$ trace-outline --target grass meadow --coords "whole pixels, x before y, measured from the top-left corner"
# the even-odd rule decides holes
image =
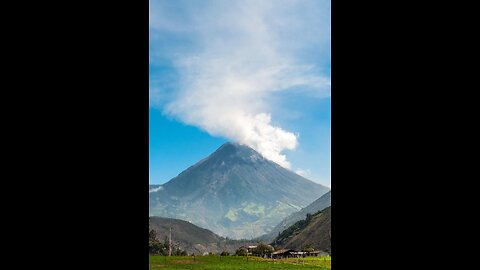
[[[331,257],[315,257],[280,259],[266,259],[254,257],[224,256],[195,256],[195,260],[192,256],[174,256],[170,257],[160,256],[150,256],[149,261],[149,269],[152,270],[160,269],[164,270],[175,269],[213,270],[222,270],[224,269],[239,270],[287,269],[331,269]]]

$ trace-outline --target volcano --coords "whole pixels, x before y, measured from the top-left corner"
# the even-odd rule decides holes
[[[267,233],[284,218],[308,205],[327,192],[329,188],[311,181],[265,158],[253,149],[245,145],[230,142],[223,145],[210,155],[187,169],[174,178],[162,185],[151,186],[149,202],[149,216],[158,216],[185,220],[201,227],[209,229],[219,235],[235,239],[250,239]]]

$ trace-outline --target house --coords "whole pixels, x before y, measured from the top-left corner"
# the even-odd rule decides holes
[[[244,251],[246,254],[248,256],[261,256],[267,258],[268,256],[269,258],[271,253],[274,249],[271,245],[259,244],[260,245],[255,245],[243,246],[239,247],[238,251],[243,250],[242,255]]]
[[[292,251],[294,252],[290,252],[290,255],[293,257],[298,258],[307,256],[307,252],[298,251],[298,252],[296,251]]]
[[[318,257],[329,256],[329,253],[322,251],[310,251],[312,252],[307,252],[306,256],[311,256]]]
[[[288,258],[296,256],[297,251],[290,249],[280,249],[275,251],[271,254],[272,258],[277,258],[275,259],[282,258]]]

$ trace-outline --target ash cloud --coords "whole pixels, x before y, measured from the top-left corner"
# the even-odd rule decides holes
[[[323,44],[319,38],[323,33],[318,32],[314,26],[322,12],[316,9],[315,1],[199,1],[198,7],[193,1],[185,2],[173,17],[169,6],[163,1],[151,1],[150,19],[151,45],[151,63],[158,63],[167,59],[173,65],[178,81],[175,91],[162,90],[162,85],[151,85],[151,100],[167,114],[185,123],[199,127],[214,136],[221,136],[250,146],[267,158],[287,168],[291,167],[283,151],[295,149],[298,144],[298,135],[281,127],[272,121],[272,97],[286,91],[297,91],[300,87],[314,97],[330,95],[330,80],[299,54],[305,47]],[[159,43],[172,37],[185,42],[179,42],[178,50],[168,51],[162,50],[163,46],[155,46],[155,42]]]

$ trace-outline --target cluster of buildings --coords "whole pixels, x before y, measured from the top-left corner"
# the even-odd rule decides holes
[[[311,252],[298,251],[291,249],[281,249],[275,251],[271,254],[271,258],[297,258],[311,256],[315,257],[324,256],[328,256],[329,254],[325,252],[321,251],[309,251]]]
[[[266,256],[267,257],[275,259],[288,258],[298,258],[310,256],[317,257],[325,256],[329,256],[329,253],[322,251],[299,251],[292,249],[279,249]],[[253,255],[253,250],[258,247],[254,245],[250,246],[244,246],[240,247],[240,249],[244,249],[247,251],[247,255]],[[273,251],[273,247],[269,245],[267,246],[271,247]]]

